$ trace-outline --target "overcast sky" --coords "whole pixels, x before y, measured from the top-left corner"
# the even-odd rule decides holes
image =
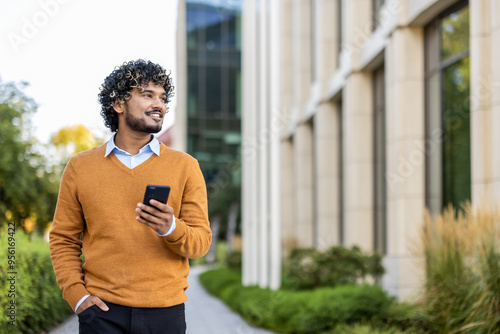
[[[97,99],[99,88],[105,77],[118,65],[126,61],[140,58],[149,59],[172,71],[175,86],[177,80],[175,73],[175,36],[177,9],[177,0],[144,0],[140,1],[122,0],[0,0],[0,77],[3,82],[12,81],[26,81],[30,83],[30,88],[26,90],[27,94],[35,99],[40,106],[32,121],[35,131],[35,136],[43,143],[47,143],[50,137],[62,127],[83,124],[100,136],[110,137],[110,133],[103,124]],[[164,124],[171,124],[174,120],[175,97]]]

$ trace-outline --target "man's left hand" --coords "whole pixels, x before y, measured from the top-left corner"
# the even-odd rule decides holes
[[[164,234],[168,232],[171,226],[173,219],[173,208],[168,205],[169,204],[164,204],[155,200],[150,200],[150,205],[146,205],[142,203],[137,204],[136,212],[138,215],[136,218],[139,222],[153,229],[159,234]]]

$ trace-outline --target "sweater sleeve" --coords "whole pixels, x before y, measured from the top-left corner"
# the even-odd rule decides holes
[[[207,196],[206,185],[198,163],[193,163],[191,170],[188,176],[182,199],[179,217],[176,217],[176,228],[170,235],[163,237],[172,251],[184,257],[191,258],[198,258],[204,256],[208,251],[211,243],[212,235],[210,228],[208,217]]]
[[[84,230],[85,222],[82,208],[78,200],[77,193],[77,176],[73,165],[71,159],[63,173],[52,227],[50,233],[49,243],[50,249],[50,254],[57,281],[62,291],[63,297],[70,305],[74,309],[79,300],[85,295],[90,294],[85,287],[81,256],[82,252],[82,248],[81,235]]]

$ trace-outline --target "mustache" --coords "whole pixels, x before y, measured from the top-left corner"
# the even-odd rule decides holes
[[[162,118],[164,115],[162,111],[160,110],[148,110],[150,111],[146,111],[145,114],[148,115],[152,114],[153,113],[157,113],[161,115]]]

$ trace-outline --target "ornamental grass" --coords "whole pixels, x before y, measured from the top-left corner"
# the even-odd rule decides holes
[[[425,222],[421,231],[421,239],[420,252],[424,254],[426,274],[425,288],[420,297],[419,303],[424,311],[423,318],[430,332],[443,333],[500,333],[500,215],[497,205],[493,208],[485,206],[474,208],[468,204],[459,210],[449,207],[441,215],[431,216],[428,212],[425,217]]]

